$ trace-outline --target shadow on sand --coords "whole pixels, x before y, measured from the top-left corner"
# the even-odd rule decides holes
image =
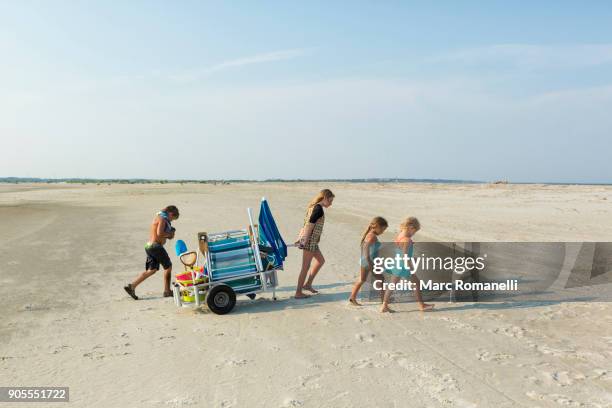
[[[438,307],[439,303],[436,306],[436,311],[450,311],[473,310],[500,310],[519,309],[545,307],[567,303],[588,302],[596,300],[596,298],[590,297],[578,297],[572,299],[540,301],[518,301],[498,303],[484,303],[486,302],[461,304],[462,303],[454,303],[454,305],[461,305],[459,306],[454,306]]]
[[[277,312],[285,310],[293,310],[313,308],[325,303],[336,302],[348,299],[350,292],[321,293],[321,292],[305,299],[285,298],[274,300],[272,298],[271,293],[266,293],[261,297],[258,295],[253,301],[243,296],[239,296],[235,307],[229,315],[235,315],[257,313],[255,314],[264,313]],[[194,309],[195,313],[206,314],[213,314],[205,306],[198,309]],[[321,289],[323,286],[319,286]]]

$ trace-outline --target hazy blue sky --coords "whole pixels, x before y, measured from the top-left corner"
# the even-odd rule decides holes
[[[0,176],[200,178],[330,178],[387,177],[572,182],[612,182],[612,2],[539,1],[359,2],[262,2],[12,1],[0,0],[0,131],[1,145]]]

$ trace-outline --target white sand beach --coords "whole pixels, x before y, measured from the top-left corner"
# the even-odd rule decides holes
[[[603,302],[574,302],[549,304],[465,303],[436,302],[435,312],[421,313],[413,303],[394,304],[399,313],[380,315],[378,302],[366,302],[362,309],[348,306],[347,297],[358,270],[356,255],[361,232],[375,214],[386,217],[391,225],[384,237],[392,239],[401,220],[410,214],[419,217],[423,227],[414,240],[481,241],[612,241],[612,186],[449,184],[249,183],[224,185],[200,184],[102,185],[45,184],[0,185],[0,275],[2,322],[0,326],[0,386],[69,386],[71,407],[556,407],[612,407],[612,304]],[[292,243],[301,227],[307,202],[323,187],[330,187],[337,197],[328,211],[321,247],[327,261],[314,284],[321,292],[306,300],[291,299],[301,264],[301,251],[290,247],[285,270],[279,273],[280,286],[276,302],[266,293],[252,301],[243,296],[232,313],[220,317],[205,309],[177,308],[171,299],[162,297],[162,271],[138,286],[139,302],[128,297],[122,287],[144,269],[144,247],[154,212],[172,203],[181,210],[176,236],[195,248],[197,232],[246,227],[246,207],[258,207],[261,196],[267,197],[284,239]],[[168,243],[175,270],[182,268]],[[19,403],[19,407],[55,405]]]

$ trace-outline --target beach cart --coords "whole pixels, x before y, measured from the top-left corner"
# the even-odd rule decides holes
[[[260,292],[272,291],[272,298],[276,301],[275,290],[277,283],[277,271],[283,269],[283,263],[287,255],[287,247],[279,232],[266,199],[262,198],[257,225],[254,222],[252,210],[247,208],[249,223],[248,228],[212,233],[202,232],[198,233],[198,245],[199,253],[187,251],[185,244],[177,241],[177,254],[185,267],[184,271],[176,275],[173,290],[174,299],[177,306],[199,306],[205,303],[211,311],[217,314],[225,314],[231,312],[235,305],[237,295],[245,295],[252,299]]]

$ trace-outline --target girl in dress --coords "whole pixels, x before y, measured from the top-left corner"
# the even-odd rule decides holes
[[[313,293],[319,293],[312,286],[315,277],[325,262],[323,255],[319,247],[319,243],[323,230],[325,220],[324,209],[331,206],[335,197],[331,190],[325,189],[319,192],[309,203],[304,221],[304,225],[301,231],[299,240],[296,243],[299,248],[303,250],[302,268],[298,278],[295,296],[296,300],[311,296],[303,293],[303,289]]]

